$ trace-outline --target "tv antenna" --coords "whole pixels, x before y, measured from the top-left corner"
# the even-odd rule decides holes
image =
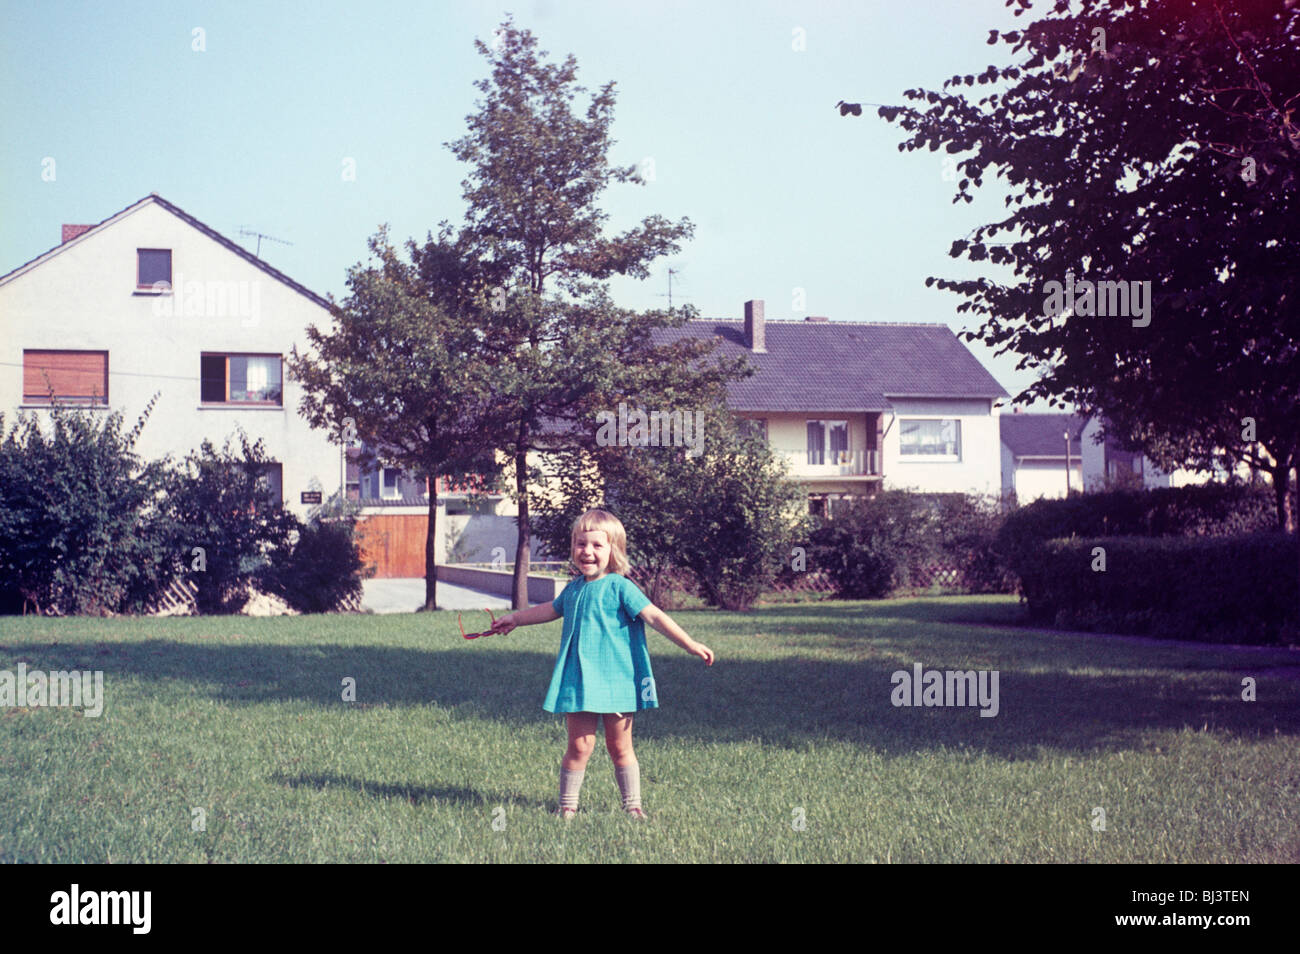
[[[291,245],[294,243],[261,232],[249,229],[241,225],[239,233],[242,236],[256,236],[257,242],[255,257],[260,258],[260,245],[262,240],[265,239],[287,245]]]
[[[656,297],[667,297],[668,301],[668,309],[671,314],[673,309],[672,302],[672,284],[674,275],[680,274],[680,269],[672,267],[667,268],[668,278],[668,290],[667,295],[660,294]]]

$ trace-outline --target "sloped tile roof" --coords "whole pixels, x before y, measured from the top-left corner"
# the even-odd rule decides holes
[[[1001,442],[1017,457],[1065,458],[1065,446],[1064,433],[1068,429],[1071,436],[1070,455],[1076,459],[1081,455],[1081,435],[1087,418],[1081,415],[1060,413],[1015,413],[1002,415],[1000,419]]]
[[[753,376],[729,385],[728,405],[738,411],[801,412],[815,410],[840,411],[879,411],[892,409],[891,397],[971,398],[994,399],[1009,395],[946,325],[766,320],[765,329],[766,353],[753,353],[746,345],[743,321],[704,320],[688,322],[680,328],[653,329],[652,342],[663,345],[689,336],[718,339],[716,354],[729,358],[742,354],[758,369]]]
[[[150,203],[157,204],[260,270],[323,308],[329,309],[331,304],[328,300],[295,281],[230,239],[155,193],[151,193],[98,223],[88,226],[76,226],[80,231],[74,236],[5,274],[0,276],[0,284],[4,283],[79,242],[106,226]]]

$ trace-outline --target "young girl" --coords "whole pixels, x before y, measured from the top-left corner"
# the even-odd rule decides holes
[[[625,811],[635,817],[646,818],[641,806],[639,768],[631,740],[633,711],[658,707],[643,623],[648,623],[673,642],[712,665],[715,656],[709,648],[691,639],[666,613],[654,606],[625,575],[630,566],[626,553],[626,532],[620,521],[606,510],[594,509],[583,514],[573,526],[571,560],[583,577],[572,579],[555,601],[512,613],[497,620],[492,631],[504,634],[519,626],[564,619],[561,646],[543,709],[567,714],[568,744],[561,766],[559,815],[567,819],[575,816],[586,764],[594,747],[596,725],[603,716],[606,745],[614,765]]]

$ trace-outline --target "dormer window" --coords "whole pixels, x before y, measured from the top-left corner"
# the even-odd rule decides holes
[[[172,253],[170,249],[150,249],[142,248],[137,250],[137,289],[152,289],[163,283],[170,289],[172,282]]]
[[[401,473],[400,469],[390,468],[385,467],[381,469],[381,497],[384,499],[398,499],[401,495],[398,481]]]

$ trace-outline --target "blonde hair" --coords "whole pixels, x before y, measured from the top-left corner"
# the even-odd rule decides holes
[[[602,509],[592,509],[584,513],[574,522],[571,537],[570,557],[571,565],[577,570],[577,566],[572,557],[579,533],[586,532],[605,532],[609,540],[611,552],[609,563],[610,571],[626,576],[631,567],[626,548],[626,531],[621,521],[611,513]]]

